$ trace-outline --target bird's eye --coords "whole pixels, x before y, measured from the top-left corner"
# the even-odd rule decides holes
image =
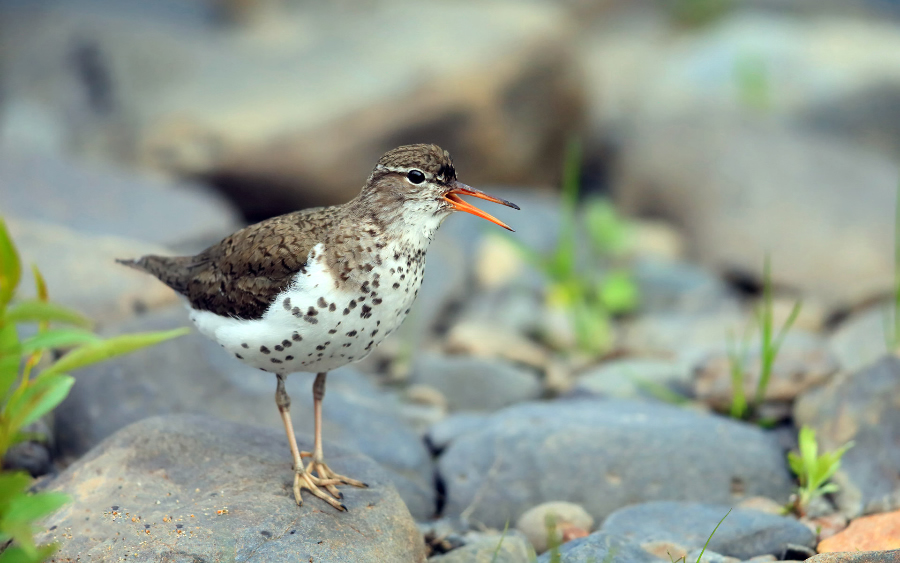
[[[417,169],[412,169],[407,174],[407,178],[411,183],[416,184],[420,184],[425,181],[425,176],[423,172]]]

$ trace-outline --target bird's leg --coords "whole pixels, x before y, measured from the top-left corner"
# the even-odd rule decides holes
[[[322,442],[322,402],[325,392],[326,372],[317,373],[313,386],[315,439],[313,453],[301,452],[301,457],[313,457],[306,469],[308,473],[315,471],[320,479],[328,481],[330,483],[321,482],[330,493],[338,498],[343,498],[343,494],[330,482],[334,481],[357,487],[368,487],[367,483],[334,473],[324,461]]]
[[[290,398],[285,390],[284,375],[277,374],[277,385],[275,397],[288,439],[293,459],[294,478],[293,491],[298,506],[302,505],[301,490],[306,489],[319,498],[327,502],[340,511],[348,510],[344,505],[322,491],[319,486],[332,487],[341,480],[317,479],[311,476],[304,466],[296,441],[290,414]]]

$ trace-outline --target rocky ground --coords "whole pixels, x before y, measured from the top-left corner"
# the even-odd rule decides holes
[[[448,219],[429,251],[424,286],[406,324],[365,361],[329,374],[323,431],[331,467],[370,483],[366,490],[345,487],[347,515],[311,498],[298,509],[290,492],[290,458],[273,398],[275,378],[243,366],[197,333],[72,374],[78,381],[49,424],[49,442],[21,444],[4,462],[40,475],[39,488],[66,491],[74,501],[45,522],[40,540],[61,542],[57,561],[211,561],[660,562],[684,556],[693,562],[723,515],[703,562],[900,561],[900,358],[886,346],[885,329],[895,269],[893,239],[897,170],[900,30],[882,20],[893,8],[861,2],[835,9],[800,1],[726,13],[706,27],[685,28],[655,2],[627,10],[616,3],[489,2],[477,16],[439,4],[423,7],[423,32],[448,41],[465,27],[468,51],[422,50],[416,64],[383,63],[404,45],[401,35],[368,36],[354,32],[403,14],[404,1],[337,27],[326,7],[283,21],[265,15],[274,2],[223,2],[223,15],[185,7],[174,22],[169,1],[137,19],[133,7],[105,12],[89,2],[38,17],[13,5],[0,21],[0,60],[6,87],[0,110],[0,208],[26,261],[38,263],[56,300],[86,312],[106,335],[187,325],[187,313],[172,292],[154,280],[114,264],[114,257],[197,251],[253,219],[309,204],[342,201],[354,195],[380,152],[402,142],[428,140],[453,148],[461,179],[521,205],[496,214],[518,230],[509,237],[544,253],[555,248],[561,227],[560,202],[554,191],[529,188],[555,178],[565,133],[584,124],[587,189],[608,191],[628,218],[626,250],[615,259],[637,282],[639,307],[613,320],[613,347],[601,354],[580,353],[567,313],[556,305],[549,284],[492,226],[465,215]],[[733,393],[726,342],[753,325],[764,254],[771,255],[776,325],[781,325],[798,297],[804,305],[774,364],[771,381],[753,421],[727,417]],[[814,429],[824,451],[854,441],[835,477],[838,491],[817,500],[802,518],[784,510],[798,485],[786,459],[803,424]],[[312,427],[310,375],[296,374],[287,381],[300,446],[309,450]],[[345,70],[313,89],[301,77],[321,74],[315,54],[337,49]],[[30,68],[55,68],[75,56],[81,70],[38,81]],[[754,392],[759,342],[748,343],[747,394]],[[604,265],[581,237],[578,259],[591,267]],[[365,69],[376,65],[387,78],[371,90]],[[238,6],[261,5],[257,19]]]

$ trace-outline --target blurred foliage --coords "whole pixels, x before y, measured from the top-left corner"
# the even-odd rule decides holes
[[[745,54],[736,59],[734,68],[736,84],[740,103],[746,108],[761,111],[769,110],[772,105],[771,82],[766,60],[760,56]]]
[[[566,310],[571,321],[578,348],[589,354],[604,354],[613,347],[612,316],[635,310],[639,299],[637,286],[630,271],[620,264],[629,246],[630,232],[628,223],[620,217],[609,200],[593,198],[580,203],[579,196],[580,186],[581,144],[573,140],[568,147],[564,169],[560,216],[560,230],[555,248],[545,255],[523,245],[513,238],[509,238],[529,262],[544,276],[548,283],[547,293],[548,305]],[[579,257],[579,241],[585,234],[592,258],[585,264]],[[583,209],[578,213],[579,203]]]
[[[839,468],[842,456],[853,446],[853,441],[832,452],[826,452],[819,455],[815,431],[807,426],[803,426],[799,432],[798,441],[799,454],[793,451],[788,453],[789,466],[798,479],[799,486],[791,504],[788,508],[801,516],[805,514],[811,501],[816,498],[839,490],[837,484],[828,482]]]
[[[746,332],[740,344],[737,344],[733,335],[728,336],[728,351],[730,372],[732,381],[732,402],[729,414],[734,418],[743,419],[750,417],[765,397],[766,390],[770,382],[774,364],[786,335],[796,320],[802,308],[802,301],[796,302],[784,324],[776,334],[774,324],[774,312],[770,260],[768,256],[764,259],[762,299],[755,311],[755,319],[759,329],[760,343],[760,373],[752,403],[748,403],[744,389],[744,382],[750,330]]]
[[[43,561],[55,552],[56,545],[36,545],[33,536],[36,523],[57,510],[68,501],[67,495],[55,492],[30,493],[32,478],[25,472],[2,470],[3,459],[11,447],[35,437],[25,429],[51,411],[66,397],[75,380],[67,372],[182,335],[186,329],[163,332],[127,335],[104,340],[89,330],[91,322],[76,312],[51,302],[44,279],[36,267],[32,268],[37,295],[35,299],[13,300],[22,276],[21,261],[4,223],[0,219],[0,563],[27,563]],[[41,360],[57,349],[72,349],[53,362],[43,366]],[[36,324],[37,330],[32,336],[20,337],[21,325]],[[42,366],[37,376],[33,373],[38,366]]]
[[[688,28],[697,28],[712,24],[727,14],[733,7],[733,0],[671,0],[666,3],[672,21],[677,25]]]

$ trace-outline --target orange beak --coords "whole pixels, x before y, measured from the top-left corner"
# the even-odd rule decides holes
[[[457,211],[463,211],[480,217],[498,225],[510,231],[514,231],[504,223],[496,218],[461,199],[458,195],[466,195],[500,204],[519,210],[518,206],[506,200],[489,195],[479,190],[456,181],[453,188],[443,198]]]

